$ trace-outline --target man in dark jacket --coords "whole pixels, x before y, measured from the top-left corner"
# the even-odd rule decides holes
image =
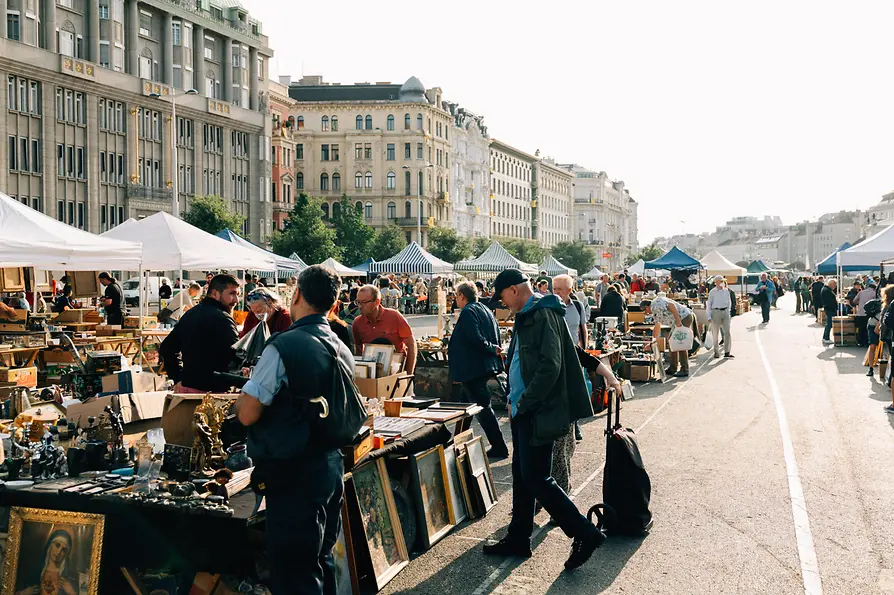
[[[450,339],[449,348],[450,375],[453,380],[461,383],[463,396],[467,401],[482,406],[482,411],[478,415],[478,420],[491,446],[487,453],[490,458],[499,459],[508,457],[508,450],[492,407],[488,381],[502,370],[501,348],[497,322],[492,312],[478,301],[477,287],[469,283],[460,283],[456,288],[455,306],[461,309],[460,315]]]
[[[248,453],[255,465],[251,482],[261,487],[266,498],[266,533],[267,555],[270,565],[270,587],[273,594],[314,595],[336,593],[336,571],[333,552],[340,526],[344,470],[341,451],[321,446],[312,434],[310,420],[321,412],[310,400],[321,396],[329,401],[346,395],[333,394],[333,371],[338,357],[348,371],[343,380],[351,383],[354,359],[350,351],[332,331],[326,317],[335,302],[340,284],[338,275],[316,264],[300,273],[290,312],[293,322],[289,329],[271,338],[236,404],[238,420],[248,428]]]
[[[228,372],[234,357],[232,346],[238,339],[237,327],[231,313],[239,298],[239,282],[231,275],[221,274],[212,278],[208,285],[208,293],[201,303],[185,312],[178,323],[160,346],[159,353],[167,374],[175,383],[174,392],[224,392],[230,388],[230,382],[213,377],[214,372]]]
[[[104,307],[106,322],[109,325],[123,325],[125,312],[123,291],[118,281],[107,272],[101,272],[98,276],[98,281],[105,287],[102,302]]]
[[[837,296],[837,279],[830,279],[826,285],[822,290],[820,303],[825,313],[826,318],[825,322],[823,338],[823,344],[825,345],[834,343],[831,339],[831,332],[833,323],[833,319],[837,312],[838,303]]]
[[[551,476],[551,466],[554,441],[568,433],[571,422],[593,414],[575,347],[564,321],[565,306],[557,296],[536,296],[528,278],[517,269],[506,269],[495,280],[494,297],[516,314],[515,331],[509,350],[509,390],[508,397],[513,445],[512,469],[513,477],[512,517],[506,537],[497,543],[484,546],[484,553],[490,555],[531,557],[530,539],[533,532],[535,501],[541,504],[567,535],[574,538],[571,554],[565,564],[566,571],[584,564],[605,540],[605,535],[581,514]]]
[[[822,307],[822,293],[825,286],[824,279],[821,275],[810,287],[812,302],[814,308],[814,312],[817,322],[819,319],[819,312]]]

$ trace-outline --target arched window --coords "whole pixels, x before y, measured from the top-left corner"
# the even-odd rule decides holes
[[[396,206],[395,202],[392,201],[387,204],[387,218],[392,219],[396,218]]]
[[[405,218],[411,218],[412,216],[412,205],[411,201],[407,200],[406,202],[405,200]]]
[[[56,34],[58,37],[58,47],[59,53],[72,57],[76,57],[75,54],[76,46],[75,41],[76,35],[76,31],[71,21],[66,21],[61,28]]]
[[[387,177],[386,188],[390,190],[394,190],[396,186],[396,176],[394,172],[388,172]]]
[[[370,219],[373,217],[373,206],[371,202],[366,202],[364,209],[364,214],[365,218]]]
[[[369,189],[373,188],[373,176],[371,172],[366,172],[365,177],[365,188]]]
[[[334,131],[338,131],[338,117],[334,115],[331,118],[331,130]]]
[[[341,208],[341,203],[339,202],[335,202],[332,206],[332,215],[333,219],[337,219],[339,217]]]
[[[405,171],[405,195],[410,197],[411,193],[411,175],[410,171]]]
[[[405,130],[410,130],[411,128],[411,116],[408,112],[407,114],[406,112],[404,122],[404,126]]]
[[[371,115],[367,115],[365,119],[365,129],[368,130],[372,130],[373,128],[372,117]]]
[[[320,190],[324,191],[329,190],[329,177],[327,173],[322,173],[320,177]]]
[[[300,172],[296,174],[296,187],[299,191],[304,189],[304,173]]]
[[[417,129],[421,131],[423,130],[423,118],[422,114],[417,114]]]
[[[362,213],[363,207],[363,206],[362,202],[358,201],[355,204],[355,209],[357,213]]]
[[[324,131],[329,131],[329,117],[327,116],[323,116],[321,122],[321,130]]]
[[[392,131],[394,130],[395,122],[394,116],[393,115],[389,115],[387,119],[387,130]]]
[[[363,119],[361,115],[357,115],[355,121],[355,129],[358,130],[362,130],[363,126]]]
[[[339,173],[332,173],[332,191],[341,191],[341,179]]]
[[[321,204],[321,208],[323,212],[323,218],[328,220],[329,216],[329,204],[325,202]]]
[[[355,175],[355,189],[359,189],[362,188],[363,181],[363,177],[361,173],[357,172]]]
[[[297,128],[299,129],[303,129],[305,125],[305,122],[304,117],[299,115],[297,119]]]

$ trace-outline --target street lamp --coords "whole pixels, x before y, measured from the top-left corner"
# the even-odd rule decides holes
[[[417,209],[417,236],[418,244],[422,247],[421,228],[421,211],[423,194],[421,185],[420,184],[419,189]],[[427,163],[423,169],[433,168],[435,167],[432,163]],[[413,169],[407,165],[403,165],[401,169],[408,170]]]
[[[173,192],[172,205],[172,213],[175,218],[180,218],[179,207],[179,175],[177,149],[176,134],[175,132],[177,127],[176,116],[176,100],[177,94],[175,90],[169,95],[172,107],[171,126],[172,172],[172,188]],[[198,92],[194,89],[188,89],[179,95],[198,95]],[[163,96],[157,93],[151,93],[149,96],[156,99],[164,99]]]

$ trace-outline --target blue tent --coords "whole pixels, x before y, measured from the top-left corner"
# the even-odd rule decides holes
[[[216,234],[218,237],[243,247],[263,254],[272,258],[278,267],[277,276],[281,278],[285,278],[296,275],[307,267],[305,263],[299,259],[288,258],[277,255],[262,248],[243,238],[229,229],[225,229]],[[253,270],[248,273],[255,274],[270,273],[274,271],[267,271]]]
[[[836,255],[843,250],[853,247],[849,242],[846,242],[833,252],[816,266],[816,272],[819,274],[837,274],[837,262]]]
[[[700,262],[685,253],[675,246],[659,258],[645,263],[645,269],[686,270],[695,270],[703,268]]]
[[[372,257],[371,257],[362,263],[352,267],[355,270],[364,272],[369,273],[370,271],[370,266],[376,262]]]

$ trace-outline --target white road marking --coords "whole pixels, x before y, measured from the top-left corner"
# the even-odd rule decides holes
[[[754,334],[759,353],[769,381],[778,417],[791,501],[794,525],[805,595],[823,595],[822,583],[804,496],[786,413],[777,383],[760,338],[760,331],[756,330]]]
[[[634,431],[638,434],[676,397],[685,385],[701,371],[710,360],[706,358],[698,367],[693,374],[678,385],[670,395],[664,402],[645,422]],[[499,577],[516,558],[507,558],[490,574],[480,586],[473,591],[473,595],[483,595],[487,590]],[[573,491],[570,497],[573,501],[604,469],[605,462],[603,461],[598,468]],[[542,532],[548,528],[548,524],[536,528],[532,536],[532,540],[536,540]]]

